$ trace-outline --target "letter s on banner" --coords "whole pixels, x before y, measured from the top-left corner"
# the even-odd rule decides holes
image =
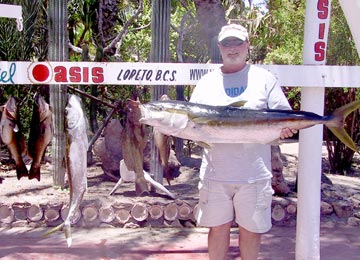
[[[326,54],[328,35],[330,18],[331,8],[331,0],[319,0],[315,1],[307,1],[306,15],[305,23],[304,46],[304,52],[303,56],[304,64],[311,64],[315,65],[316,64],[321,65],[326,63]]]
[[[318,13],[318,18],[321,19],[327,19],[329,14],[329,0],[319,0],[317,5]]]

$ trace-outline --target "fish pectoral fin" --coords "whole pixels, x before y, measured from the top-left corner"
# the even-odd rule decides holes
[[[188,116],[191,120],[192,121],[197,124],[208,124],[212,121],[204,117],[197,117],[191,114],[188,115]]]
[[[204,142],[199,141],[201,142],[196,142],[197,144],[203,148],[210,149],[212,148],[211,145],[208,144]]]

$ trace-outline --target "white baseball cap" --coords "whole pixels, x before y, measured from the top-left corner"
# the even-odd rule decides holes
[[[218,42],[220,42],[226,38],[230,37],[234,37],[239,39],[245,41],[249,39],[249,36],[246,28],[238,24],[231,24],[223,26],[218,36]]]

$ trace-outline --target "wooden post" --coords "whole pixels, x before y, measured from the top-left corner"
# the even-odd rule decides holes
[[[171,0],[152,0],[152,22],[151,26],[152,32],[152,44],[150,56],[150,62],[169,62],[170,59],[169,48],[170,16]],[[158,182],[162,184],[163,182],[163,170],[159,160],[158,150],[157,149],[154,142],[152,140],[151,145],[151,159],[150,170],[153,175],[154,173],[154,179]],[[163,85],[158,86],[153,86],[151,93],[151,100],[158,100],[160,96],[167,93],[167,86]],[[163,71],[158,70],[157,73],[161,78]]]
[[[50,85],[50,103],[53,109],[53,115],[54,133],[52,143],[52,147],[53,175],[53,185],[56,186],[64,187],[65,179],[65,172],[66,168],[65,163],[65,138],[64,119],[64,115],[66,100],[66,86],[62,85]],[[67,0],[48,0],[48,17],[49,39],[49,43],[48,60],[53,61],[67,61],[68,57],[67,17]]]

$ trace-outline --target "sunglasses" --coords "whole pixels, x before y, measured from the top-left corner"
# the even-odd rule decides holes
[[[235,47],[240,46],[245,42],[242,40],[238,39],[234,39],[228,40],[225,39],[219,43],[224,47]]]

